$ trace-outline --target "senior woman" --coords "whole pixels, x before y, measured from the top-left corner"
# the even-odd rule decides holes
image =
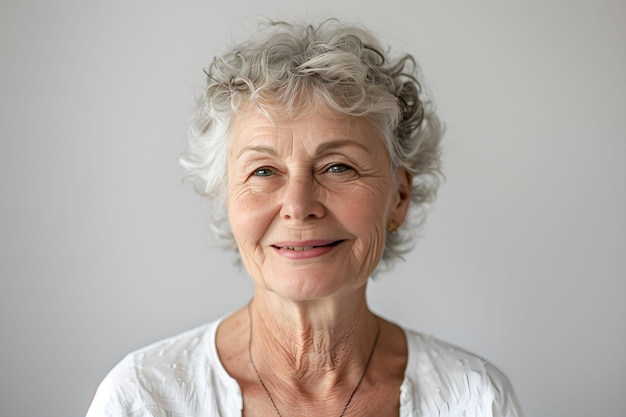
[[[200,192],[215,200],[214,221],[218,234],[233,246],[255,284],[251,303],[221,319],[129,354],[101,383],[87,417],[207,416],[422,416],[511,417],[521,415],[507,378],[488,362],[464,350],[394,324],[370,312],[366,300],[366,286],[371,276],[394,262],[411,247],[414,228],[422,222],[424,204],[431,200],[438,184],[441,127],[432,107],[422,94],[416,64],[409,54],[390,59],[369,30],[330,21],[317,26],[268,22],[259,35],[216,58],[208,70],[188,148],[182,160]]]

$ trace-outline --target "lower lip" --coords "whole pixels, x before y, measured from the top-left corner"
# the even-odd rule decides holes
[[[274,247],[274,250],[281,256],[285,258],[295,260],[310,259],[320,257],[329,253],[335,249],[340,243],[334,245],[322,246],[304,250],[297,250],[283,249]]]

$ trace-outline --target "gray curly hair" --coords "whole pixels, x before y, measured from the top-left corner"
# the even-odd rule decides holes
[[[415,232],[425,219],[425,204],[434,199],[441,178],[440,163],[440,143],[442,128],[431,101],[427,100],[420,82],[420,71],[413,57],[407,54],[393,59],[389,58],[373,34],[360,26],[343,24],[336,20],[329,20],[317,25],[267,21],[261,24],[256,36],[231,48],[220,57],[215,58],[206,72],[206,84],[197,97],[197,109],[190,125],[188,145],[180,160],[197,192],[213,200],[211,226],[224,247],[238,250],[228,222],[226,204],[228,139],[230,123],[234,114],[248,103],[254,103],[263,114],[289,118],[301,116],[322,105],[342,114],[366,118],[378,129],[388,149],[393,173],[401,166],[413,173],[410,212],[405,226],[396,233],[388,233],[382,257],[383,263],[388,267],[414,246]]]

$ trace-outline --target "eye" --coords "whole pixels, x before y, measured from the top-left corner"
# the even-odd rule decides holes
[[[259,168],[254,171],[252,175],[254,176],[263,177],[267,177],[272,176],[276,174],[274,170],[270,168],[264,167],[263,168]]]
[[[351,170],[353,169],[349,166],[345,164],[333,164],[328,167],[327,171],[330,173],[343,173]]]

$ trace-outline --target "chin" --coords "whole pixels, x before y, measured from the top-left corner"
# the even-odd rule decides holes
[[[327,271],[299,271],[273,275],[281,278],[274,279],[269,282],[266,281],[266,289],[286,299],[297,301],[309,301],[327,299],[352,290],[355,290],[365,285],[368,279],[360,280],[352,278],[347,280],[344,278],[339,279],[337,273],[331,274]]]

